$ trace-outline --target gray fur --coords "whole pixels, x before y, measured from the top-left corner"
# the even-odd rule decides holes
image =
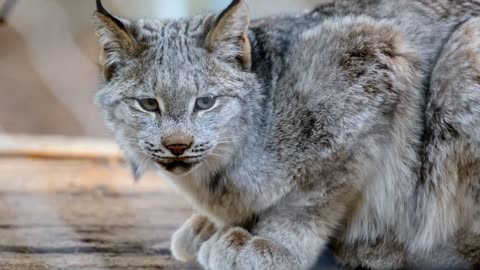
[[[308,269],[329,243],[344,264],[382,269],[431,264],[470,266],[480,265],[480,242],[471,240],[480,238],[480,20],[480,2],[472,0],[458,1],[438,0],[347,0],[325,1],[314,10],[301,14],[272,17],[251,21],[244,1],[236,0],[220,15],[207,15],[178,20],[121,20],[122,28],[100,13],[95,16],[97,31],[104,50],[103,64],[106,81],[96,100],[105,112],[107,123],[138,174],[152,167],[171,182],[192,204],[201,215],[193,216],[172,238],[172,251],[177,260],[190,261],[196,258],[205,269]],[[172,156],[163,144],[166,138],[179,138],[193,136],[195,142],[180,159]],[[217,105],[207,111],[194,111],[195,99],[209,95],[217,96]],[[140,98],[155,98],[159,102],[161,113],[146,112],[134,101]],[[196,156],[188,161],[184,156]]]

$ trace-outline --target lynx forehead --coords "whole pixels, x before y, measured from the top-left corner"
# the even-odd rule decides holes
[[[98,11],[94,15],[97,32],[103,51],[101,60],[105,82],[96,99],[105,114],[106,122],[123,148],[137,178],[147,169],[155,169],[174,185],[192,204],[198,212],[172,236],[172,254],[183,261],[197,260],[205,269],[217,270],[224,269],[309,269],[325,246],[330,245],[342,262],[352,267],[391,268],[435,266],[467,267],[480,264],[480,224],[478,207],[480,203],[480,117],[478,76],[480,48],[480,5],[477,1],[421,0],[347,0],[325,1],[310,12],[251,20],[245,0],[234,0],[223,12],[176,20],[126,20],[110,15],[97,0]]]

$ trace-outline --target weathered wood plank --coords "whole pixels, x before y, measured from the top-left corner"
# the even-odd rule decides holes
[[[170,235],[191,212],[187,207],[176,207],[165,202],[173,197],[162,193],[139,195],[104,194],[83,192],[74,194],[61,193],[57,194],[30,194],[0,195],[0,261],[1,269],[29,269],[33,265],[39,269],[44,265],[51,269],[190,269],[191,267],[174,262],[170,256],[169,247]]]
[[[40,255],[36,254],[28,254],[22,255],[12,254],[8,261],[1,260],[0,270],[10,270],[14,269],[29,270],[45,270],[49,269],[68,270],[97,270],[101,269],[110,270],[157,270],[161,269],[176,270],[198,270],[199,268],[194,266],[177,263],[170,257],[130,254],[103,256],[100,264],[96,255],[88,254],[44,254]],[[3,259],[4,254],[1,255]]]
[[[0,136],[0,270],[41,269],[191,269],[196,267],[180,264],[172,260],[169,249],[170,234],[192,213],[190,207],[157,176],[152,174],[148,175],[138,183],[134,183],[127,167],[123,162],[117,148],[113,143],[78,139],[72,140],[61,138],[41,138]]]

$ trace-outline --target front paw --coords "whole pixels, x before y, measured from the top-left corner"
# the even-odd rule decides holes
[[[201,246],[198,257],[198,261],[204,269],[211,270],[286,270],[299,269],[298,264],[286,249],[270,240],[265,238],[253,236],[245,230],[240,228],[232,228],[219,231]]]
[[[196,256],[202,244],[215,234],[216,230],[215,226],[207,217],[199,215],[194,215],[179,229],[173,234],[171,244],[171,248],[172,254],[174,258],[182,262],[193,262],[196,260]]]

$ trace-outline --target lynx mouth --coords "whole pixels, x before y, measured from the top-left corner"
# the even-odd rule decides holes
[[[184,169],[182,170],[187,170],[191,169],[194,165],[195,164],[185,162],[183,161],[176,161],[166,164],[162,165],[168,170],[173,170],[177,168]]]
[[[166,162],[156,161],[156,163],[164,169],[172,173],[177,174],[184,174],[188,172],[194,168],[194,167],[200,163],[199,161],[194,162],[190,162],[185,160],[173,160],[175,161]]]

